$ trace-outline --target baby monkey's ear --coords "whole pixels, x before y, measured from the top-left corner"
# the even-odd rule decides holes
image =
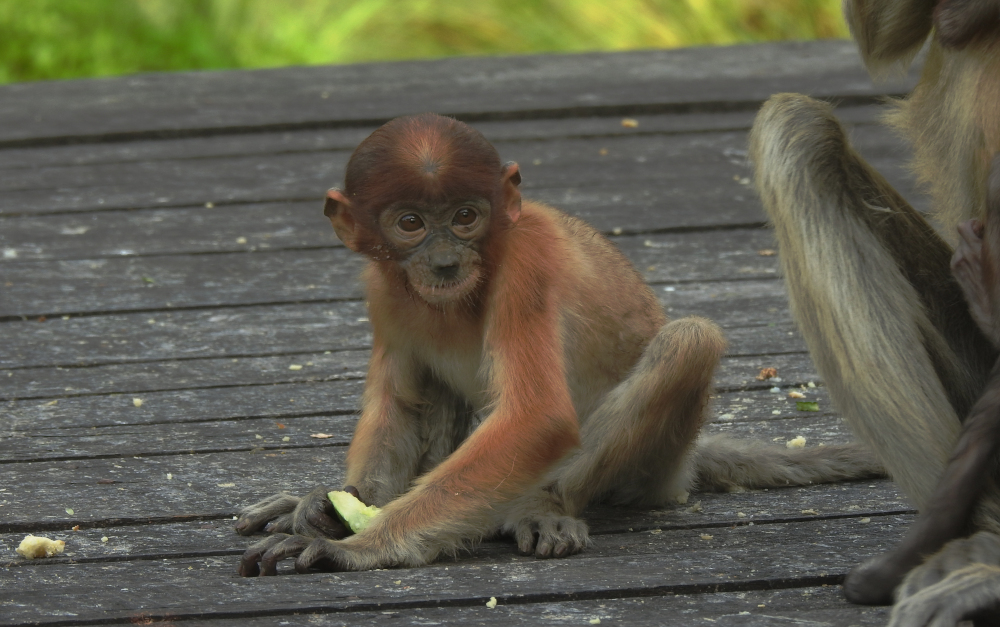
[[[350,249],[355,252],[359,252],[359,248],[357,236],[357,221],[354,215],[355,208],[339,189],[334,188],[327,191],[324,207],[324,213],[330,220],[338,238]]]

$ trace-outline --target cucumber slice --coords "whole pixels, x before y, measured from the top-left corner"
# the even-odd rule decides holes
[[[342,491],[332,491],[327,494],[339,517],[353,532],[358,533],[368,526],[372,518],[380,512],[380,508],[373,506],[366,506],[358,499],[348,492]]]

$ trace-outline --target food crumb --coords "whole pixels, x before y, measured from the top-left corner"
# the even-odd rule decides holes
[[[698,501],[686,510],[690,513],[699,513],[703,511],[702,505],[702,501]]]
[[[867,524],[871,522],[871,518],[869,517],[865,517],[860,519],[860,523],[865,524]]]
[[[134,406],[138,408],[142,406],[143,402],[144,401],[140,398],[133,398],[132,401]]]
[[[72,531],[78,531],[80,530],[80,526],[79,525],[75,525],[72,527]]]
[[[600,624],[601,624],[601,620],[598,616],[589,620],[589,624],[595,625]]]
[[[763,249],[758,251],[758,256],[770,257],[775,255],[776,251],[772,249]]]
[[[65,547],[65,541],[59,540],[52,540],[48,538],[30,535],[27,535],[15,550],[19,554],[28,559],[52,557],[63,552]]]
[[[796,391],[792,391],[788,393],[788,397],[794,399],[802,399],[806,397],[803,393]]]
[[[802,514],[813,515],[819,515],[818,511],[814,509],[805,509],[800,511]]]
[[[781,391],[781,389],[777,386],[773,386],[775,387],[770,388],[769,392],[772,393],[780,393]]]
[[[703,540],[711,540],[715,537],[714,536],[709,534],[703,534],[699,537]]]
[[[109,540],[110,539],[106,536],[104,536],[101,538],[101,542],[103,543],[107,543]]]
[[[612,234],[617,236],[622,234],[623,230],[621,227],[616,227],[612,229]]]
[[[311,438],[322,439],[328,439],[334,437],[332,434],[320,433],[315,433],[310,435]]]
[[[303,366],[299,364],[291,364],[288,369],[294,371],[302,370]]]
[[[636,128],[639,126],[639,122],[637,120],[630,118],[624,118],[621,122],[621,126],[627,128]]]
[[[490,609],[494,609],[497,605],[497,600],[495,597],[491,597],[487,603],[486,602],[486,607]]]
[[[282,439],[283,442],[289,442],[290,440],[290,436],[284,436]]]
[[[687,503],[690,495],[689,491],[685,491],[678,494],[674,497],[677,503],[682,505]]]
[[[746,517],[746,514],[743,512],[737,512],[737,517],[742,519]]]
[[[786,442],[786,447],[790,449],[800,448],[804,448],[806,443],[806,439],[801,435]]]
[[[762,368],[756,378],[758,380],[762,381],[770,379],[776,377],[778,373],[777,369],[772,367],[765,367],[767,368]]]

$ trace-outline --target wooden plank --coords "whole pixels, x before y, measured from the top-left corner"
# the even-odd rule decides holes
[[[774,92],[799,91],[821,96],[870,98],[891,91],[904,92],[913,79],[891,86],[874,86],[862,69],[852,44],[843,40],[692,49],[440,60],[245,71],[154,74],[92,80],[16,84],[0,87],[0,142],[7,146],[141,138],[151,136],[186,136],[251,129],[276,130],[373,123],[409,112],[433,110],[471,119],[513,119],[675,111],[750,109]]]
[[[301,492],[312,485],[341,486],[343,479],[343,458],[347,446],[339,442],[334,444],[277,450],[257,448],[247,450],[173,453],[132,456],[123,451],[121,457],[48,460],[0,464],[0,486],[30,486],[30,489],[5,489],[2,508],[4,530],[29,532],[32,528],[67,529],[76,524],[119,524],[108,521],[125,520],[166,519],[179,516],[228,517],[242,506],[279,491]],[[786,499],[778,509],[783,517],[814,508],[786,494]],[[274,445],[282,437],[273,426],[260,443]],[[780,439],[797,435],[781,429],[781,420],[772,422]],[[766,431],[757,423],[757,437]]]
[[[193,359],[184,361],[165,361],[149,362],[137,367],[133,364],[115,364],[73,368],[14,369],[0,374],[0,402],[21,399],[56,399],[101,394],[142,395],[144,408],[148,411],[155,411],[149,401],[152,393],[200,389],[217,389],[238,386],[272,386],[278,384],[351,380],[363,377],[367,367],[369,350],[342,350],[279,356]],[[767,354],[723,358],[717,371],[716,384],[723,391],[771,387],[770,383],[757,381],[755,377],[763,367],[776,367],[788,382],[802,383],[819,380],[807,355],[803,353]],[[113,402],[129,405],[132,401],[131,397],[122,396]]]
[[[659,508],[636,508],[596,505],[588,508],[584,515],[592,536],[612,536],[596,540],[597,544],[614,545],[616,535],[695,529],[707,530],[738,525],[772,524],[779,522],[870,518],[912,514],[910,506],[889,480],[867,481],[731,493],[693,493],[686,505],[671,503]],[[65,553],[50,559],[34,561],[11,557],[5,565],[29,568],[44,568],[59,564],[146,560],[194,556],[240,555],[249,541],[236,537],[231,516],[198,519],[193,513],[187,520],[145,520],[141,518],[107,524],[101,522],[81,523],[78,530],[46,523],[46,536],[67,542]],[[472,551],[478,556],[504,556],[513,552],[506,538],[499,538],[497,542],[486,542]],[[0,531],[0,549],[6,556],[19,544],[25,532],[17,530]],[[805,514],[798,507],[818,512]]]
[[[603,625],[626,625],[638,627],[657,627],[679,621],[686,625],[719,625],[725,627],[772,627],[777,624],[798,627],[882,627],[888,623],[890,608],[852,605],[844,599],[840,586],[823,586],[777,590],[682,594],[553,602],[498,604],[493,610],[482,606],[375,609],[367,612],[285,614],[274,616],[213,620],[212,627],[259,626],[279,624],[294,627],[344,627],[362,625],[383,625],[390,620],[395,625],[426,625],[492,627],[496,625],[587,625],[599,619]]]
[[[334,303],[305,303],[219,308],[200,310],[73,317],[66,320],[54,317],[41,324],[35,320],[5,322],[0,331],[5,350],[0,355],[0,369],[48,366],[76,367],[115,363],[130,363],[176,359],[258,356],[315,352],[318,345],[328,350],[367,348],[371,345],[370,327],[363,301],[346,301]],[[759,354],[773,352],[798,352],[806,349],[783,312],[779,316],[766,312],[741,319],[731,314],[725,322],[744,326],[728,326],[725,330],[731,355]],[[658,286],[658,293],[673,297],[686,286]],[[679,296],[671,314],[679,317],[687,300]],[[767,309],[784,309],[785,305],[778,294]],[[663,287],[674,287],[674,292],[664,292]],[[708,294],[710,305],[716,301]]]
[[[161,407],[152,420],[147,416],[145,422],[130,422],[124,403],[116,403],[120,418],[102,417],[101,422],[113,420],[118,424],[98,426],[93,419],[79,419],[76,426],[59,428],[45,423],[29,423],[15,419],[0,432],[0,462],[82,459],[123,455],[159,455],[224,451],[284,450],[348,444],[354,431],[357,405],[349,406],[340,397],[328,397],[328,406],[348,408],[309,415],[274,415],[229,418],[215,415],[197,421],[184,414],[165,414]],[[731,417],[708,426],[710,432],[783,443],[797,436],[805,437],[809,445],[843,443],[854,439],[837,415],[796,412],[794,403],[768,398],[769,392],[757,392],[740,394],[751,402],[750,411],[723,414]],[[823,402],[823,408],[830,409],[825,393],[810,395],[810,399]],[[325,434],[330,438],[316,439],[314,434]],[[270,413],[269,408],[261,408],[260,413]],[[745,410],[746,404],[733,402]],[[296,407],[305,399],[296,399]]]
[[[123,396],[119,393],[73,395],[64,389],[62,396],[53,400],[26,399],[9,401],[3,404],[7,437],[23,437],[27,431],[49,437],[57,429],[91,428],[93,436],[98,436],[104,427],[204,422],[216,420],[257,420],[286,422],[290,419],[321,417],[334,422],[340,419],[328,417],[353,414],[359,408],[363,381],[359,371],[356,377],[329,381],[281,381],[256,385],[234,378],[219,386],[158,392],[140,392],[143,404],[136,408],[132,395]],[[722,422],[760,419],[790,415],[795,405],[786,397],[789,390],[808,383],[809,372],[799,354],[799,362],[773,359],[767,363],[783,366],[780,380],[760,382],[755,379],[758,370],[742,361],[729,368],[742,379],[729,380],[745,384],[736,391],[716,393],[714,412]],[[817,401],[825,415],[831,406],[823,387],[801,389],[809,399]],[[336,434],[336,428],[327,426],[319,431]],[[14,449],[24,446],[23,442],[11,442],[10,447]]]
[[[184,158],[196,158],[293,152],[321,152],[352,149],[377,127],[363,127],[256,133],[172,139],[167,138],[122,142],[0,149],[0,169],[16,170],[50,166],[86,165]],[[622,135],[673,134],[712,131],[748,130],[756,114],[754,110],[729,112],[632,115],[638,127],[626,127],[621,124],[622,116],[598,116],[578,118],[532,120],[477,121],[474,126],[492,142],[556,139],[570,137],[604,137]],[[837,117],[848,124],[876,124],[883,107],[877,105],[837,106]]]
[[[9,171],[0,181],[0,216],[87,212],[97,210],[198,206],[209,202],[217,204],[321,199],[326,189],[340,184],[350,149],[331,151],[241,155],[194,159],[172,159],[87,165],[50,166]],[[720,206],[748,193],[738,182],[751,175],[746,162],[746,131],[692,133],[672,135],[646,134],[497,143],[501,157],[521,163],[525,195],[549,202],[572,191],[611,189],[620,195],[639,186],[672,190],[669,205],[687,206],[700,200]],[[903,143],[886,128],[868,124],[858,136],[859,148],[907,196],[914,189],[909,174],[898,167]],[[572,204],[559,203],[564,209],[573,210]]]
[[[86,313],[211,307],[221,305],[357,300],[363,295],[357,278],[364,264],[364,258],[341,246],[321,249],[268,251],[191,255],[133,256],[65,261],[38,261],[7,264],[2,275],[4,299],[0,304],[0,317],[62,316]],[[758,250],[774,246],[771,232],[763,229],[738,229],[696,233],[676,233],[653,236],[621,236],[614,241],[651,283],[773,278],[777,274],[777,258],[760,256]]]
[[[702,530],[618,535],[611,545],[601,543],[581,555],[562,560],[543,560],[507,555],[491,559],[461,558],[423,568],[246,579],[234,577],[232,557],[177,558],[159,561],[154,569],[143,563],[125,561],[97,564],[67,564],[19,568],[11,586],[4,586],[5,625],[67,621],[130,620],[139,616],[156,619],[221,618],[321,611],[393,610],[397,607],[455,605],[482,607],[491,595],[504,605],[572,600],[576,598],[615,598],[777,587],[814,586],[826,580],[836,585],[843,574],[863,558],[881,551],[910,516],[873,518],[865,525],[854,519],[768,524],[713,529],[709,539],[701,539]],[[793,541],[793,551],[782,549]]]

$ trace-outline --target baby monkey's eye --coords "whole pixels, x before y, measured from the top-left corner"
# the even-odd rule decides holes
[[[414,214],[408,214],[399,219],[398,225],[401,230],[405,232],[414,232],[423,228],[424,224],[420,217]]]
[[[463,207],[456,212],[453,220],[454,224],[462,226],[468,226],[474,223],[477,219],[478,215],[474,209],[466,207]]]

